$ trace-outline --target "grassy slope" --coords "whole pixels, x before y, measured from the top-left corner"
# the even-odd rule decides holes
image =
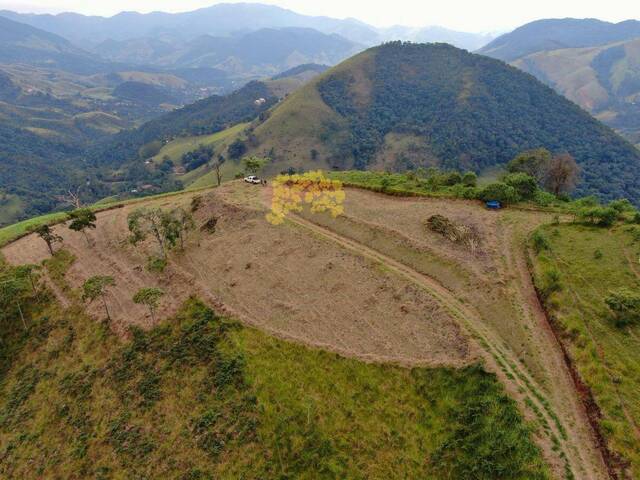
[[[341,141],[347,130],[344,119],[324,103],[317,88],[318,84],[330,74],[345,70],[361,71],[373,60],[374,52],[369,50],[361,53],[316,77],[311,81],[291,94],[273,110],[271,116],[254,130],[261,146],[254,153],[265,156],[272,153],[276,161],[266,170],[266,174],[274,174],[290,166],[306,170],[327,169],[326,160],[334,143]],[[312,161],[311,152],[312,148],[318,150],[318,159]],[[330,130],[329,125],[333,126]]]
[[[560,328],[566,333],[563,339],[581,377],[591,389],[596,401],[603,413],[602,425],[604,433],[612,449],[621,454],[631,462],[635,475],[640,474],[640,411],[640,327],[635,327],[622,330],[614,326],[610,319],[604,299],[610,290],[625,286],[634,289],[640,288],[640,266],[637,262],[640,254],[640,247],[622,225],[611,230],[575,225],[544,226],[541,231],[549,240],[550,250],[541,252],[534,260],[536,282],[539,287],[545,285],[544,272],[553,268],[559,272],[562,290],[554,294],[547,303]],[[602,258],[595,258],[597,249],[602,253]]]
[[[0,378],[0,473],[5,478],[49,477],[74,478],[165,478],[188,479],[231,478],[419,478],[544,479],[548,474],[512,401],[506,398],[495,378],[477,368],[408,370],[397,367],[367,364],[284,342],[220,317],[194,299],[174,318],[147,332],[134,331],[130,340],[122,341],[84,314],[80,305],[63,312],[57,304],[31,302],[28,333],[22,333],[18,321],[3,323]],[[62,284],[69,259],[62,254],[48,264],[56,283]]]
[[[53,224],[61,222],[65,220],[68,215],[64,212],[56,212],[31,218],[0,229],[0,247],[5,245],[23,236],[28,234],[35,228],[44,224]],[[153,198],[159,198],[183,195],[188,192],[182,191],[169,192],[151,196],[135,198],[121,201],[118,201],[111,197],[102,200],[89,207],[97,212],[120,207],[122,205],[140,203],[148,201]],[[211,188],[209,184],[200,188],[192,187],[188,190],[191,192],[201,189],[206,189]]]
[[[244,123],[240,123],[228,129],[210,135],[206,135],[185,137],[180,137],[170,142],[163,147],[158,154],[154,156],[151,160],[156,163],[160,163],[166,155],[177,165],[181,165],[181,157],[188,152],[197,149],[200,145],[209,146],[213,146],[230,136],[239,134],[248,124]]]
[[[24,205],[20,198],[14,195],[8,195],[4,200],[0,200],[0,225],[5,224],[9,224],[15,221],[21,215],[23,211]]]

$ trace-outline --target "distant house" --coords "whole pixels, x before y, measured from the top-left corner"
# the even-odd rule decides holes
[[[502,207],[501,202],[495,200],[491,200],[486,202],[486,207],[489,209],[495,209],[493,210],[501,209]]]

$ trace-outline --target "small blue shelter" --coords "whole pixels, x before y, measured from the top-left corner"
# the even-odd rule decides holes
[[[502,208],[502,206],[500,202],[496,200],[491,200],[486,202],[486,207],[489,209],[497,210]]]

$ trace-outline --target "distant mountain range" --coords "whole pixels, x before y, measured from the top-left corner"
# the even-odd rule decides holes
[[[94,51],[110,61],[175,68],[212,67],[237,75],[274,75],[286,69],[307,63],[334,64],[362,50],[362,46],[334,34],[330,35],[308,28],[289,27],[277,29],[266,28],[240,35],[225,37],[216,37],[209,35],[202,35],[186,42],[170,42],[149,38],[140,38],[120,41],[108,40],[94,47]]]
[[[640,37],[640,21],[630,20],[615,24],[595,19],[579,19],[568,18],[564,19],[547,19],[531,22],[499,37],[478,50],[479,53],[510,62],[527,55],[537,52],[570,48],[593,47],[627,40]]]
[[[618,131],[631,141],[640,147],[640,21],[630,20],[615,24],[592,19],[557,19],[537,21],[523,26],[495,40],[483,48],[479,52],[508,62],[540,79]]]
[[[189,12],[171,14],[160,12],[144,14],[133,12],[124,12],[109,18],[66,13],[56,15],[42,14],[24,14],[8,11],[0,11],[0,15],[59,35],[79,45],[94,46],[108,40],[124,41],[140,38],[152,38],[165,41],[187,42],[203,35],[220,36],[231,36],[267,28],[273,29],[294,27],[315,29],[326,34],[337,34],[355,43],[369,46],[392,40],[402,40],[422,42],[448,42],[465,49],[477,49],[491,40],[491,35],[458,32],[440,27],[417,28],[400,26],[380,29],[356,20],[302,15],[279,7],[255,3],[235,3],[231,4],[219,4]]]

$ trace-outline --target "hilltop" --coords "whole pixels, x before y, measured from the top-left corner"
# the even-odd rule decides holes
[[[52,227],[64,239],[51,258],[43,240],[31,234],[1,249],[10,265],[41,263],[49,300],[31,301],[26,283],[24,302],[28,334],[24,333],[18,310],[3,324],[12,349],[0,395],[0,438],[14,444],[3,474],[18,477],[25,471],[36,428],[45,428],[46,452],[68,451],[57,464],[34,463],[43,474],[94,473],[97,469],[126,475],[198,470],[221,475],[229,472],[270,476],[273,468],[301,475],[322,468],[341,476],[466,478],[481,465],[484,478],[526,479],[567,478],[605,479],[609,469],[627,468],[602,459],[608,452],[600,442],[598,421],[587,418],[587,406],[538,301],[527,267],[524,241],[539,226],[551,223],[555,214],[526,208],[489,212],[478,203],[444,198],[398,198],[346,187],[343,214],[337,217],[305,209],[276,226],[266,221],[271,189],[233,181],[215,190],[177,193],[109,208],[97,214],[97,229],[88,233],[89,241],[63,224]],[[163,268],[151,264],[158,247],[151,238],[135,246],[127,240],[130,214],[140,207],[192,211],[196,229],[190,230],[183,248],[170,249]],[[437,214],[475,233],[478,242],[473,250],[425,227],[425,220]],[[93,275],[110,275],[117,281],[106,296],[110,321],[101,302],[81,303],[82,284]],[[156,285],[166,292],[154,316],[131,300],[136,290]],[[379,435],[395,429],[393,443]],[[274,465],[272,452],[280,449],[283,458]],[[9,275],[12,267],[3,264],[0,274]],[[234,461],[242,453],[246,463]]]
[[[255,127],[254,135],[260,145],[257,150],[276,159],[274,170],[283,170],[282,166],[346,169],[382,168],[399,171],[434,165],[447,168],[479,171],[504,164],[523,150],[544,146],[555,153],[567,152],[575,157],[582,169],[582,178],[577,194],[597,194],[604,198],[628,197],[635,202],[640,201],[639,180],[640,152],[590,115],[529,75],[498,61],[442,44],[425,45],[390,43],[364,52],[330,70],[290,96],[275,108],[268,119]]]

